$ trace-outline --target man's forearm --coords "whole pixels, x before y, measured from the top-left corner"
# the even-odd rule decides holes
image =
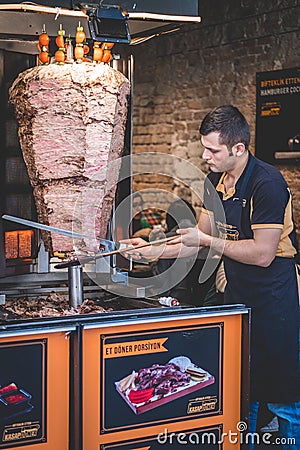
[[[206,237],[202,240],[202,244],[207,247],[210,247],[217,252],[226,256],[236,261],[246,264],[253,265],[257,265],[263,267],[269,266],[273,259],[275,255],[267,250],[269,249],[254,240],[256,239],[249,239],[236,241],[230,240],[226,240],[206,235]]]
[[[255,252],[255,247],[253,239],[238,241],[234,241],[219,239],[221,238],[212,237],[211,242],[211,247],[216,251],[222,253],[226,256],[239,262],[247,264],[257,264],[257,255]]]
[[[165,245],[165,247],[163,251],[159,257],[161,259],[170,259],[188,257],[198,253],[199,249],[199,247],[187,247],[181,244],[181,243],[177,244],[173,244],[170,241],[169,245]]]

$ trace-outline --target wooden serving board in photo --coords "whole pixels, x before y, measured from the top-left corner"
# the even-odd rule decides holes
[[[134,412],[136,414],[140,414],[165,404],[182,397],[191,393],[214,383],[215,379],[212,375],[207,372],[207,377],[202,381],[198,381],[198,382],[191,380],[189,384],[185,386],[178,387],[175,392],[172,392],[165,395],[155,395],[146,402],[138,404],[132,403],[125,392],[120,389],[119,382],[115,382],[116,390]]]

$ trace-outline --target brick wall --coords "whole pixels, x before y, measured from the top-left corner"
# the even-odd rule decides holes
[[[250,123],[252,135],[251,146],[255,152],[255,114],[256,72],[295,67],[300,65],[299,26],[300,8],[298,0],[264,0],[257,2],[250,0],[233,0],[226,2],[219,0],[201,0],[200,7],[201,23],[184,26],[180,31],[153,39],[140,45],[129,47],[135,58],[134,89],[134,113],[133,146],[135,153],[148,152],[156,152],[167,153],[181,157],[205,171],[201,157],[198,130],[200,122],[208,110],[218,105],[230,103],[240,108]],[[184,183],[156,175],[146,177],[137,175],[134,179],[134,189],[162,187],[186,197]],[[281,168],[293,191],[295,215],[298,226],[300,219],[300,198],[298,190],[300,176],[299,165]],[[199,199],[192,195],[193,205],[199,208]]]

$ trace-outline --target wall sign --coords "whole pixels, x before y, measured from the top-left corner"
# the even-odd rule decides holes
[[[259,158],[271,164],[290,163],[294,164],[298,160],[286,158],[282,158],[284,152],[300,152],[300,129],[299,112],[300,90],[300,67],[295,68],[257,73],[256,82],[256,132],[255,155]]]

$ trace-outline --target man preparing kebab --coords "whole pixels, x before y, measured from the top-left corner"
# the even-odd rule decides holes
[[[281,437],[294,439],[296,444],[282,445],[283,449],[300,449],[300,379],[299,356],[299,303],[296,270],[294,259],[296,253],[290,191],[283,177],[277,169],[255,158],[249,151],[250,133],[247,121],[238,109],[230,105],[225,105],[212,110],[204,119],[200,127],[201,143],[204,148],[202,156],[209,166],[210,172],[204,186],[204,203],[197,227],[177,230],[178,238],[167,243],[161,251],[160,258],[172,258],[190,256],[204,247],[213,249],[223,255],[227,282],[225,293],[225,303],[243,303],[252,309],[251,340],[251,349],[250,432],[255,432],[259,401],[266,403],[270,411],[278,417]],[[156,257],[159,251],[154,245],[149,248],[145,248],[127,253],[136,259]],[[216,208],[216,200],[221,201],[224,209],[226,219],[225,224]],[[124,241],[135,246],[142,243],[140,239]]]

